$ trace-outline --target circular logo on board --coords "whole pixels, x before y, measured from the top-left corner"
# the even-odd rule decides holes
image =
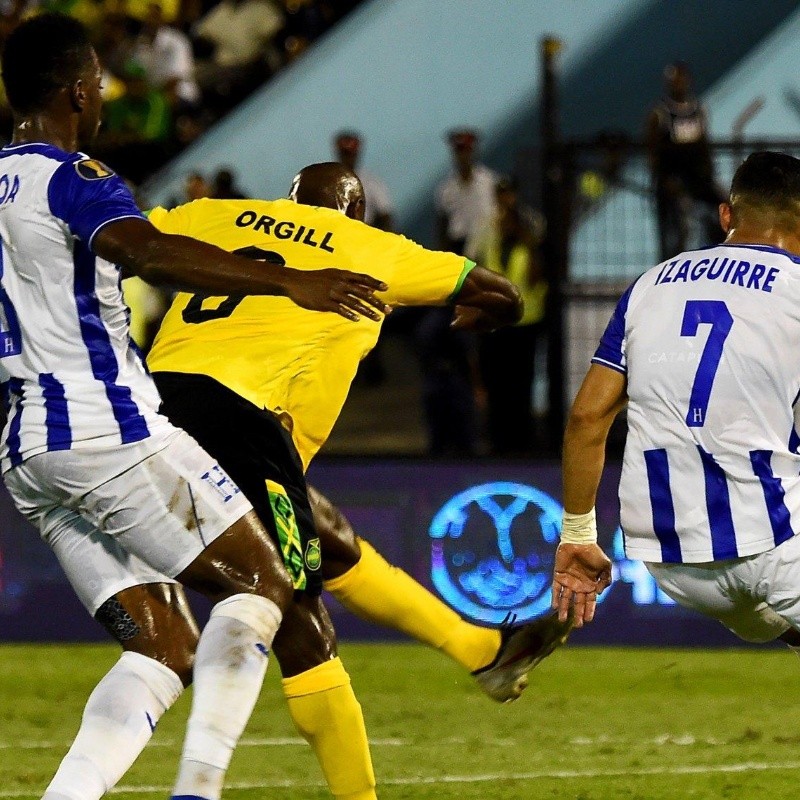
[[[511,482],[493,482],[471,487],[448,500],[434,516],[429,529],[431,540],[431,577],[434,585],[446,602],[466,617],[485,623],[501,623],[509,613],[515,614],[519,623],[539,615],[549,608],[554,552],[559,536],[563,510],[561,505],[548,494],[532,486]]]

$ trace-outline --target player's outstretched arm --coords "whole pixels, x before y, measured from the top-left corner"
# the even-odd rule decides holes
[[[611,582],[611,562],[596,543],[597,536],[594,515],[594,504],[604,464],[606,439],[613,420],[627,402],[626,376],[618,371],[592,363],[573,404],[565,431],[563,451],[564,519],[561,541],[556,553],[553,583],[553,607],[558,608],[560,620],[566,621],[569,611],[573,606],[576,628],[593,619],[597,595]]]
[[[476,266],[468,274],[454,301],[456,305],[453,321],[450,327],[457,329],[488,331],[517,322],[522,317],[523,307],[521,296],[516,286],[504,277],[490,270]]]
[[[595,613],[597,597],[611,582],[611,561],[596,543],[579,545],[561,542],[558,546],[555,557],[552,593],[553,597],[552,606],[559,610],[559,620],[566,623],[572,606],[575,626],[580,627],[586,622],[591,622]]]
[[[99,256],[113,262],[150,283],[179,290],[201,292],[213,295],[245,294],[286,296],[300,306],[309,310],[334,312],[354,321],[361,315],[377,320],[389,309],[375,295],[375,291],[386,291],[386,284],[369,276],[336,269],[303,271],[236,256],[214,246],[188,237],[161,233],[145,219],[127,218],[105,225],[95,236],[92,247]]]

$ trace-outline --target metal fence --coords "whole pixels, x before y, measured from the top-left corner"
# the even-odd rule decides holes
[[[561,308],[552,323],[562,327],[563,403],[568,406],[576,393],[598,341],[621,293],[637,276],[660,260],[655,204],[645,150],[642,144],[625,142],[613,137],[601,137],[592,143],[572,142],[560,147],[556,163],[563,195],[560,207],[562,218],[555,227],[564,241],[556,250],[565,263],[554,266],[550,273],[561,278]],[[761,149],[772,149],[800,156],[800,142],[726,142],[712,145],[719,187],[727,187],[737,166],[748,153]],[[688,248],[707,245],[706,231],[699,214],[690,214]]]

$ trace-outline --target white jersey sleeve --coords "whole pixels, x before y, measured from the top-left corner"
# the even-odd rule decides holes
[[[800,391],[800,260],[784,251],[762,246],[725,245],[683,254],[646,272],[623,295],[601,340],[592,362],[627,374],[628,430],[620,487],[621,517],[628,557],[657,562],[709,562],[751,555],[771,549],[800,531],[800,439],[795,428]]]
[[[120,268],[96,256],[92,248],[97,231],[113,221],[142,216],[124,182],[104,165],[79,153],[67,153],[51,145],[31,143],[0,149],[0,376],[4,382],[8,420],[3,434],[2,465],[4,471],[38,452],[87,446],[109,446],[141,440],[167,421],[157,416],[159,397],[129,337],[128,311],[122,299]]]

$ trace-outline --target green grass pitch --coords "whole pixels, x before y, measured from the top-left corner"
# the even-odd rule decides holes
[[[531,676],[531,686],[520,701],[503,707],[485,699],[466,674],[443,657],[416,645],[346,645],[341,650],[366,716],[381,799],[420,798],[442,800],[634,799],[653,800],[783,798],[796,797],[800,752],[800,660],[781,650],[660,650],[567,647],[543,663]],[[117,655],[112,646],[6,646],[0,647],[0,798],[39,798],[76,729],[85,697]],[[261,698],[231,767],[225,799],[318,800],[328,797],[310,748],[297,738],[287,714],[273,663]],[[114,793],[118,797],[133,800],[167,796],[176,765],[188,704],[186,695],[162,721],[151,744]]]

